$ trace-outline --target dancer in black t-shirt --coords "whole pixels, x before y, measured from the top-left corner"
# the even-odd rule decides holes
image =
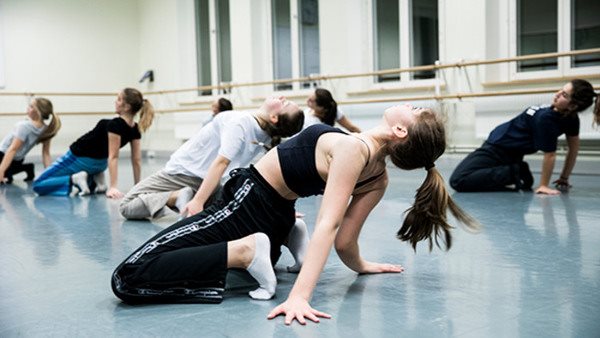
[[[131,153],[134,180],[135,184],[140,180],[141,168],[141,148],[140,144],[141,134],[150,127],[154,116],[154,109],[138,90],[131,88],[126,88],[118,95],[115,105],[116,112],[119,116],[112,119],[101,119],[92,130],[82,136],[71,145],[69,151],[50,166],[34,181],[33,190],[40,195],[53,195],[64,196],[72,193],[75,186],[78,190],[80,195],[105,192],[109,198],[119,198],[124,195],[117,188],[119,149],[129,143],[131,147]],[[104,171],[108,166],[110,181],[107,188],[104,177]],[[134,116],[139,112],[140,114],[139,126],[134,120]]]

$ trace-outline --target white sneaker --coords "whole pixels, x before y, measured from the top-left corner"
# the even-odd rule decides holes
[[[87,182],[88,176],[87,172],[83,171],[81,171],[72,175],[71,176],[71,180],[74,186],[75,185],[80,190],[78,195],[83,196],[88,195],[90,194],[90,190]]]
[[[96,194],[101,194],[106,192],[107,191],[107,187],[105,177],[104,171],[99,173],[98,173],[93,176],[93,181],[95,182],[96,186],[94,190],[95,195]]]

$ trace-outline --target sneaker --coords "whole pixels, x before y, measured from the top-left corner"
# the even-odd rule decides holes
[[[93,175],[92,179],[95,184],[94,193],[97,194],[105,193],[107,191],[107,187],[105,177],[104,171]]]
[[[82,196],[89,195],[90,191],[87,180],[88,180],[88,173],[84,171],[81,171],[72,175],[71,176],[71,181],[75,187],[76,186],[79,190],[79,195]]]
[[[522,161],[519,166],[519,188],[522,190],[531,190],[534,182],[534,179],[527,162]]]

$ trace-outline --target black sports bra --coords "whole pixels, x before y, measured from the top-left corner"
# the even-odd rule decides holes
[[[320,136],[326,133],[332,132],[348,134],[341,130],[324,124],[317,124],[307,128],[294,137],[279,145],[277,149],[280,165],[285,183],[296,194],[301,197],[305,197],[323,194],[326,182],[321,178],[316,167],[315,150],[317,141]],[[357,183],[355,188],[362,186],[375,180],[384,174],[385,170],[379,174]]]

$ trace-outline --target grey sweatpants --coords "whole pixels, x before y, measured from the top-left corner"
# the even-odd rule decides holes
[[[162,170],[137,183],[126,195],[120,204],[119,210],[122,216],[128,219],[140,219],[164,216],[175,212],[166,206],[168,200],[171,193],[186,187],[191,187],[195,194],[204,179],[198,177],[194,177],[180,174],[174,175],[167,173]]]

